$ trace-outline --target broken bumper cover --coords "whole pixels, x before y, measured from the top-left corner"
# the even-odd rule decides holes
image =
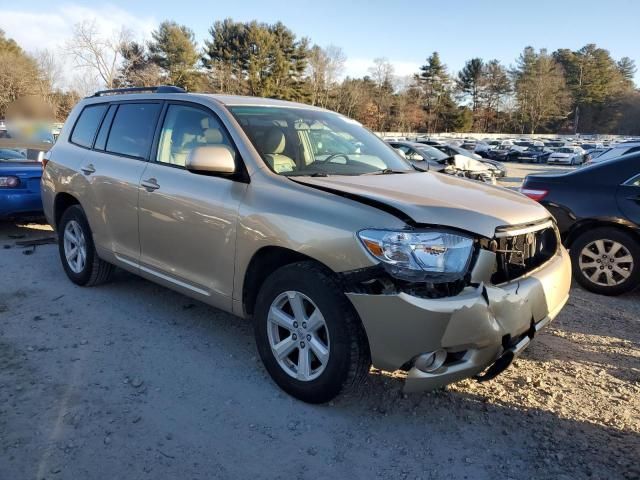
[[[504,356],[516,357],[526,347],[534,334],[554,319],[567,301],[571,280],[570,258],[562,246],[556,255],[538,269],[523,277],[506,284],[495,286],[481,283],[476,287],[467,287],[457,296],[437,299],[419,298],[403,293],[384,295],[353,293],[346,294],[360,315],[368,337],[373,365],[381,369],[391,371],[410,366],[404,391],[430,390],[478,374]],[[412,362],[418,355],[443,349],[447,352],[447,359],[441,367],[428,373],[415,367]]]

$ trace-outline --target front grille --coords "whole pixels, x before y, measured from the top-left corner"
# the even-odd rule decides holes
[[[544,224],[527,228],[498,230],[494,239],[486,243],[484,247],[496,253],[497,266],[491,278],[492,284],[498,284],[514,280],[541,266],[554,256],[560,246],[559,237],[555,227],[550,221]]]

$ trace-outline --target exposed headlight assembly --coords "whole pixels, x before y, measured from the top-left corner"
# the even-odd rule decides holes
[[[467,271],[472,256],[474,239],[451,231],[440,230],[393,231],[371,229],[358,232],[358,236],[365,247],[374,257],[380,260],[387,271],[391,276],[405,281],[420,282],[442,283],[455,281],[463,278]]]

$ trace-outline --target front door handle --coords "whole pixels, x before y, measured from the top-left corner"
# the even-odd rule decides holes
[[[151,192],[160,188],[160,186],[155,178],[150,178],[142,181],[141,184],[147,191]]]
[[[96,170],[92,163],[83,167],[81,167],[81,171],[87,176],[92,174],[95,173]]]

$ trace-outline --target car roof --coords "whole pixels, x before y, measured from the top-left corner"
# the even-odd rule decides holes
[[[195,95],[208,97],[212,98],[225,105],[230,106],[274,106],[324,110],[320,108],[306,104],[301,103],[269,98],[236,95],[216,94],[195,94]]]
[[[401,144],[407,146],[416,147],[420,147],[431,146],[422,143],[410,141],[402,140],[385,140],[385,142],[390,143]]]
[[[630,141],[626,142],[619,143],[613,144],[611,144],[609,148],[615,148],[613,149],[624,148],[628,148],[638,146],[640,146],[640,141]]]
[[[142,100],[187,100],[196,97],[211,99],[226,106],[267,106],[311,109],[321,111],[327,111],[324,109],[306,104],[282,100],[268,98],[236,95],[196,93],[185,93],[159,92],[157,93],[118,93],[98,96],[96,95],[84,98],[85,103],[92,103],[115,102],[137,99]]]

